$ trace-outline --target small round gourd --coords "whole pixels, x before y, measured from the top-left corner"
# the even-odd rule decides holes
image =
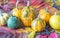
[[[3,26],[7,24],[7,21],[9,17],[9,15],[10,14],[1,12],[3,10],[0,10],[0,21],[0,25]]]
[[[21,10],[22,9],[18,8],[18,5],[19,1],[17,0],[16,5],[16,9],[15,7],[12,11],[12,15],[18,17],[20,20],[21,14]]]
[[[14,29],[18,28],[19,27],[21,22],[20,21],[17,17],[13,16],[12,16],[8,19],[7,23],[8,27]]]
[[[38,17],[45,21],[47,23],[49,20],[51,16],[50,11],[47,10],[48,8],[44,9],[41,9],[39,12],[39,13]]]
[[[43,31],[45,29],[46,25],[45,21],[44,21],[39,18],[37,18],[33,20],[31,24],[32,29],[35,31]]]
[[[56,30],[60,30],[60,15],[57,14],[57,12],[53,15],[52,15],[49,21],[50,26],[54,29]]]

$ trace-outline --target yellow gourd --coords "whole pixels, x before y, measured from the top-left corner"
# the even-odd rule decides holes
[[[24,25],[27,26],[31,26],[31,23],[34,18],[35,18],[34,13],[34,8],[28,5],[22,9],[21,14],[21,19]],[[29,1],[28,2],[29,4]]]
[[[57,14],[57,12],[53,15],[52,15],[49,21],[50,26],[54,29],[56,30],[60,30],[60,15]]]
[[[43,31],[45,29],[46,25],[45,21],[41,20],[43,19],[37,18],[33,20],[31,24],[32,29],[35,31]]]
[[[19,18],[20,20],[21,14],[21,9],[17,9],[15,8],[11,11],[13,11],[13,16],[15,16]]]
[[[9,19],[9,14],[7,13],[2,12],[1,8],[0,10],[0,26],[3,26],[7,24],[7,20]]]
[[[18,17],[20,20],[21,14],[21,10],[22,9],[18,8],[18,5],[19,1],[18,0],[16,4],[16,8],[15,8],[11,11],[13,12],[12,15]]]
[[[48,22],[51,16],[51,15],[48,10],[47,12],[46,9],[41,9],[39,12],[39,13],[38,17],[45,21],[46,22]]]

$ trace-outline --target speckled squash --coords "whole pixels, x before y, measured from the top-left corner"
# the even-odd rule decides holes
[[[34,18],[35,18],[35,16],[34,12],[35,14],[34,10],[35,12],[34,8],[28,5],[22,9],[21,14],[21,19],[24,25],[27,26],[31,26],[31,23]],[[29,0],[27,3],[29,4]]]
[[[34,8],[30,6],[27,6],[23,8],[21,14],[21,19],[24,25],[27,26],[31,26],[31,23],[34,18],[35,18],[34,13]]]
[[[19,1],[17,0],[16,5],[16,9],[15,7],[12,11],[12,15],[18,17],[20,20],[21,14],[21,8],[18,8],[18,5]]]
[[[21,9],[17,9],[15,8],[11,11],[13,12],[12,15],[18,17],[20,20],[21,14]]]
[[[9,14],[5,13],[2,13],[2,15],[0,15],[0,25],[3,26],[7,24],[7,21],[9,17]]]
[[[45,21],[41,20],[43,19],[37,18],[33,20],[31,24],[32,29],[35,31],[43,31],[45,29],[46,25]]]
[[[14,29],[18,28],[19,27],[21,23],[19,19],[17,17],[13,16],[12,16],[8,19],[7,23],[8,27]]]
[[[39,13],[38,17],[45,21],[46,22],[48,22],[51,16],[51,14],[50,13],[45,10],[47,9],[41,9],[39,12]]]

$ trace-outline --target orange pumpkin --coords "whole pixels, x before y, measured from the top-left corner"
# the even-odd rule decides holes
[[[47,12],[46,9],[41,9],[39,12],[39,13],[38,17],[42,19],[46,22],[48,22],[51,16],[51,15],[48,10]]]

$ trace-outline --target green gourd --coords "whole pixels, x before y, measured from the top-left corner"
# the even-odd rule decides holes
[[[17,17],[13,16],[12,16],[8,19],[7,24],[9,28],[16,29],[20,27],[20,23],[21,23],[19,19]]]

